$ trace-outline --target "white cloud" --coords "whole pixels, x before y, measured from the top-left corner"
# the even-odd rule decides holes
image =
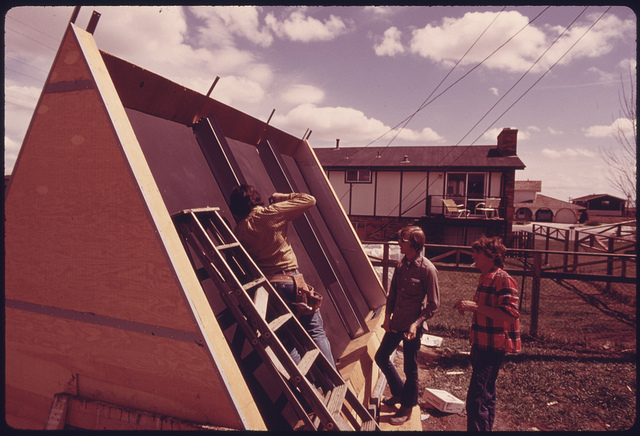
[[[439,25],[429,25],[413,31],[410,47],[412,52],[449,67],[454,65],[496,17],[498,12],[470,12],[459,18],[444,18]],[[528,26],[506,45],[484,62],[484,67],[514,72],[523,72],[530,68],[533,62],[539,57],[565,28],[558,26],[537,27],[533,24]],[[635,33],[635,23],[630,20],[622,20],[614,15],[608,15],[598,22],[560,62],[566,64],[577,58],[602,56],[612,51],[614,41]],[[474,65],[483,60],[529,22],[529,18],[516,11],[510,11],[501,13],[465,58],[461,61],[461,65]],[[532,72],[545,71],[559,59],[584,33],[595,20],[597,16],[589,16],[576,24],[555,44],[536,66]]]
[[[398,139],[421,143],[421,145],[426,142],[441,142],[445,139],[432,129],[427,127],[421,131],[417,131],[410,129],[403,129],[398,136]],[[391,134],[395,135],[396,130]]]
[[[11,173],[17,159],[18,154],[21,147],[21,143],[18,143],[9,137],[5,135],[4,142],[4,148],[5,170],[5,174],[9,174]]]
[[[391,27],[384,32],[383,39],[381,43],[374,46],[375,53],[379,56],[394,56],[397,54],[404,53],[404,48],[400,40],[402,32],[395,27]]]
[[[305,16],[304,9],[291,12],[289,16],[282,21],[278,21],[273,13],[269,13],[265,18],[265,22],[269,27],[278,37],[288,39],[292,41],[310,42],[313,41],[330,41],[343,34],[347,31],[347,26],[342,19],[333,15],[323,22],[313,17]]]
[[[556,130],[550,127],[547,127],[547,131],[552,135],[559,135],[563,134],[563,132],[558,130]]]
[[[270,46],[273,41],[273,37],[269,29],[264,26],[260,27],[259,18],[260,7],[252,6],[221,6],[217,7],[195,7],[191,9],[199,16],[206,19],[209,24],[209,30],[220,27],[233,34],[244,37],[250,41],[261,46],[266,47]]]
[[[584,130],[586,137],[593,138],[609,138],[617,132],[623,133],[627,137],[633,137],[634,134],[633,129],[633,121],[627,118],[618,118],[610,125],[598,125],[589,127]]]
[[[315,146],[334,143],[336,138],[341,139],[341,145],[362,146],[384,134],[390,139],[396,132],[389,132],[390,128],[377,119],[369,118],[362,112],[353,108],[339,107],[321,107],[311,104],[302,104],[284,115],[274,115],[273,123],[286,131],[301,132],[311,129],[313,133],[312,141]],[[424,143],[439,141],[443,138],[430,128],[426,128],[419,132],[408,129],[404,129],[397,138],[407,141]]]
[[[308,103],[313,104],[319,103],[323,100],[325,95],[324,91],[314,86],[298,84],[299,85],[293,85],[284,91],[281,97],[286,102],[290,104],[297,105]]]
[[[490,92],[494,95],[497,96],[499,95],[499,91],[498,88],[494,87],[490,87],[492,88],[489,88]]]
[[[575,148],[568,148],[561,150],[557,150],[546,148],[542,149],[542,154],[546,157],[554,159],[558,159],[578,157],[586,157],[591,158],[596,156],[596,154],[590,151],[585,149]]]
[[[389,16],[395,14],[397,11],[397,9],[392,8],[388,6],[365,6],[364,9],[366,12],[370,12],[376,15],[383,17]]]
[[[244,77],[231,75],[222,77],[213,92],[212,97],[226,104],[239,107],[244,106],[253,105],[259,102],[263,99],[265,93],[261,85]]]
[[[625,72],[629,71],[633,72],[637,67],[637,60],[632,58],[628,58],[630,59],[625,59],[619,62],[618,67]]]

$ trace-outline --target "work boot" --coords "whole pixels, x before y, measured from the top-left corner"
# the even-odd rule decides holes
[[[401,403],[401,398],[398,396],[393,396],[385,398],[382,401],[383,404],[387,406],[392,407],[396,405]]]
[[[404,423],[410,418],[412,411],[412,407],[407,408],[403,407],[402,407],[391,417],[390,422],[393,425],[400,425]]]

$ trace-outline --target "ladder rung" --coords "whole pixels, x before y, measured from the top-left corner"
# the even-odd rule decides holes
[[[266,282],[266,278],[262,277],[259,277],[259,278],[247,283],[242,285],[243,289],[247,291],[262,284]]]
[[[254,304],[257,311],[261,318],[266,318],[266,315],[268,306],[269,294],[267,290],[263,286],[256,289],[254,297]]]
[[[336,386],[332,391],[329,400],[326,406],[328,410],[332,416],[341,411],[345,398],[348,387],[347,383]]]
[[[360,428],[360,431],[374,431],[379,430],[378,426],[375,420],[371,419],[367,420],[368,421],[363,422]]]
[[[275,332],[276,331],[283,325],[292,318],[293,318],[293,314],[289,312],[288,312],[271,321],[269,324],[270,329]]]
[[[288,372],[282,364],[278,357],[276,355],[272,348],[269,346],[264,347],[265,352],[269,355],[269,356],[273,365],[276,369],[285,379],[289,380],[290,376]]]
[[[315,348],[306,352],[302,358],[298,366],[299,371],[304,375],[306,375],[311,367],[312,367],[318,356],[320,352],[319,348]]]
[[[215,247],[219,250],[219,251],[234,248],[239,246],[241,245],[237,242],[233,242],[233,243],[219,245]]]

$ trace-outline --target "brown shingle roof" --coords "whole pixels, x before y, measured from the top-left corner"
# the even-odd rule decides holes
[[[515,203],[514,206],[516,209],[520,207],[536,208],[540,208],[545,207],[551,209],[564,209],[581,210],[585,209],[585,207],[550,197],[540,194],[536,194],[535,200],[531,203]]]
[[[524,181],[516,180],[515,183],[515,190],[518,191],[530,191],[532,190],[536,192],[540,192],[541,190],[542,182],[540,181],[532,181],[528,180]]]
[[[453,169],[472,168],[517,169],[524,169],[526,165],[516,156],[500,156],[495,146],[424,146],[420,147],[402,146],[393,146],[389,147],[362,147],[328,148],[313,148],[323,167],[339,168],[350,167],[379,168],[389,168],[440,169],[446,168]],[[407,156],[408,163],[401,163]]]

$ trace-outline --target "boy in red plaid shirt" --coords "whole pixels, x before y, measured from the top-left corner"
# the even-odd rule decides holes
[[[481,274],[478,287],[472,301],[468,300],[459,300],[454,306],[462,315],[466,310],[473,313],[472,325],[470,331],[472,375],[466,400],[467,424],[467,431],[491,431],[495,415],[496,393],[495,385],[499,370],[506,352],[520,352],[521,342],[519,328],[518,294],[515,280],[502,269],[506,249],[499,239],[483,237],[472,244],[472,257]]]

